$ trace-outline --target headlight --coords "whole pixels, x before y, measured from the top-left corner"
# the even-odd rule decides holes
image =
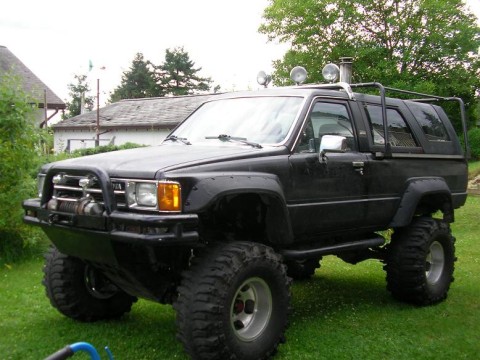
[[[43,193],[43,189],[45,181],[46,174],[38,174],[37,177],[37,183],[38,195],[41,199]]]
[[[136,201],[139,206],[155,207],[157,204],[157,191],[155,183],[136,183]]]
[[[129,207],[143,209],[156,209],[160,211],[168,211],[177,212],[181,211],[181,188],[180,183],[168,181],[128,181],[126,189],[127,202]]]

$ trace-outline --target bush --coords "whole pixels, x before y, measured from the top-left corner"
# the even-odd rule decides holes
[[[468,131],[468,136],[471,153],[472,159],[476,159],[476,160],[480,159],[480,128],[473,128]]]
[[[21,206],[22,201],[28,198],[36,196],[36,176],[39,169],[42,164],[69,158],[95,154],[110,151],[140,147],[141,145],[129,143],[119,146],[110,145],[89,149],[82,149],[69,154],[50,155],[53,142],[51,132],[37,128],[34,116],[34,100],[22,90],[19,79],[9,74],[2,74],[0,81],[0,159],[0,222],[0,264],[11,262],[42,252],[47,242],[46,237],[40,229],[22,224],[23,210]]]
[[[40,135],[35,123],[33,101],[28,95],[24,93],[17,78],[8,74],[3,74],[0,80],[0,156],[1,160],[0,165],[0,261],[11,261],[21,256],[22,253],[28,252],[37,245],[38,239],[42,237],[39,232],[35,231],[23,224],[22,219],[23,211],[21,207],[22,200],[33,195],[36,189],[35,182],[31,175],[32,169],[37,164]]]
[[[128,142],[122,145],[113,145],[97,146],[99,147],[80,149],[76,150],[71,153],[71,157],[74,157],[92,155],[107,152],[136,148],[140,147],[144,147],[144,145],[141,145],[133,143]]]

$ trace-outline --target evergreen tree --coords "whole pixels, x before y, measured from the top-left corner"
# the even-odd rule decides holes
[[[76,80],[76,83],[71,83],[67,85],[69,91],[70,101],[66,101],[66,113],[62,115],[62,119],[67,119],[81,114],[82,95],[84,98],[84,106],[87,110],[92,111],[94,104],[94,97],[86,95],[90,92],[89,84],[86,82],[88,76],[84,75],[74,75],[74,79]]]
[[[144,59],[143,53],[137,53],[129,70],[123,73],[121,84],[111,93],[110,102],[115,102],[123,99],[142,98],[163,96],[164,93],[161,87],[157,86],[156,81],[155,83],[154,65]]]
[[[197,75],[201,68],[194,68],[195,64],[190,58],[188,53],[181,47],[172,50],[168,49],[166,51],[164,63],[156,68],[157,82],[164,90],[166,95],[186,95],[201,92],[210,91],[211,78],[204,78]]]

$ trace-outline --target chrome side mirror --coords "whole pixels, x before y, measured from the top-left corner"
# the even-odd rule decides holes
[[[346,137],[342,136],[334,135],[324,135],[321,140],[320,147],[320,159],[323,159],[327,152],[332,152],[341,153],[346,152],[348,148],[347,141]]]

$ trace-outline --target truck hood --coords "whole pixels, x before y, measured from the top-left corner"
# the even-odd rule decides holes
[[[42,172],[47,172],[50,167],[60,167],[64,169],[72,168],[89,167],[93,166],[105,170],[110,177],[154,179],[157,173],[180,169],[191,166],[227,161],[271,155],[285,152],[285,147],[265,147],[260,149],[243,145],[231,144],[220,146],[190,145],[178,144],[163,144],[158,146],[146,147],[128,150],[116,151],[83,157],[70,159],[48,164],[42,168]]]

